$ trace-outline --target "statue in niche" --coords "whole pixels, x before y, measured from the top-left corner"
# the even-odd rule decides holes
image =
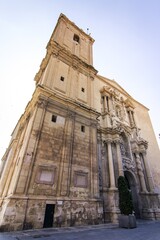
[[[139,128],[134,128],[132,132],[132,138],[135,139],[141,140],[142,139],[141,136],[141,129]]]
[[[112,122],[112,127],[114,128],[118,127],[119,123],[120,123],[120,119],[116,116],[115,111],[113,110],[111,118]]]
[[[112,127],[115,128],[118,126],[117,121],[117,119],[115,115],[112,115]]]
[[[121,120],[121,122],[124,121],[125,117],[125,111],[123,107],[123,106],[118,105],[115,107],[116,111],[116,115],[120,122]]]
[[[119,118],[121,118],[121,110],[119,106],[116,106],[116,116]]]

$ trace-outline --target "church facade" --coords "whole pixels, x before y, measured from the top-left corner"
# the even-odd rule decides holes
[[[130,96],[116,81],[100,76],[93,66],[92,46],[95,40],[69,20],[65,15],[61,14],[47,46],[46,56],[42,61],[39,71],[35,77],[36,87],[31,99],[13,131],[9,146],[1,161],[0,178],[0,229],[6,231],[36,228],[96,224],[107,222],[117,222],[119,212],[117,182],[118,176],[125,176],[127,183],[132,195],[135,214],[137,218],[152,219],[160,219],[160,201],[159,197],[160,189],[160,151],[154,133],[147,108]]]

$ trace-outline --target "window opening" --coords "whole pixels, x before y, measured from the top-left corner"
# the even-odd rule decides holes
[[[80,40],[78,35],[74,34],[73,40],[77,42],[78,43],[79,43],[79,39]]]
[[[85,126],[82,125],[81,128],[81,132],[85,132]]]
[[[52,122],[56,122],[57,120],[57,116],[56,115],[52,115]]]
[[[82,86],[81,91],[84,92],[85,92],[85,90]]]
[[[61,81],[64,81],[64,77],[62,75],[60,78]]]

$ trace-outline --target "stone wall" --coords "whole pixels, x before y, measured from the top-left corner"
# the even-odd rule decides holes
[[[1,224],[0,231],[12,231],[26,229],[30,229],[43,228],[45,212],[46,202],[55,203],[55,209],[53,219],[53,227],[70,226],[84,225],[93,224],[99,224],[103,222],[103,210],[101,201],[87,200],[86,201],[80,200],[70,200],[54,201],[50,201],[42,199],[15,199],[11,199],[6,202],[7,207],[4,214],[3,220]]]

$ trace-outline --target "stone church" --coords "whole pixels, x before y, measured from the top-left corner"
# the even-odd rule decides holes
[[[46,54],[35,77],[36,87],[31,99],[26,107],[13,132],[8,148],[1,161],[0,176],[0,227],[1,231],[19,230],[24,229],[93,224],[116,222],[119,214],[117,182],[118,176],[124,175],[133,198],[134,211],[137,218],[150,219],[160,219],[160,200],[159,196],[160,190],[160,153],[147,108],[132,97],[115,81],[99,75],[97,70],[93,66],[92,46],[95,40],[69,20],[65,15],[61,14],[46,48]]]

